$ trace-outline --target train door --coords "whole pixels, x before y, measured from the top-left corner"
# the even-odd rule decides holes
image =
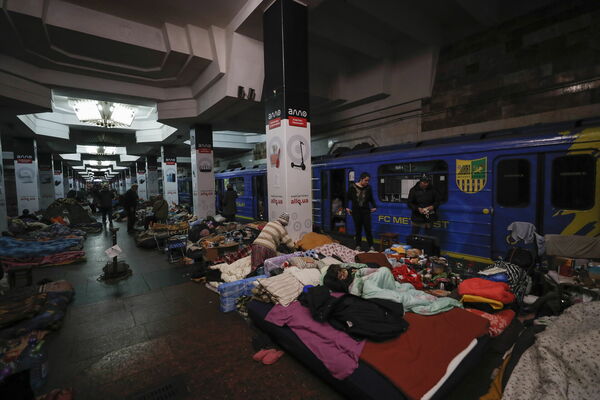
[[[253,185],[252,185],[254,204],[254,218],[257,220],[268,221],[268,209],[266,201],[267,201],[267,179],[266,175],[258,175],[253,177]]]
[[[507,228],[514,221],[529,222],[537,226],[537,222],[541,219],[538,213],[542,207],[538,207],[538,182],[543,182],[538,174],[538,154],[532,154],[497,157],[494,161],[493,177],[494,181],[492,229],[492,260],[500,256],[504,257],[510,245],[506,242]]]

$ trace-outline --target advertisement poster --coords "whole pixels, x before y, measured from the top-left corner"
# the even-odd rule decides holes
[[[213,148],[212,127],[209,125],[194,125],[190,131],[191,156],[193,200],[194,214],[200,218],[204,218],[207,216],[214,216],[216,212],[215,207],[215,182],[213,164]]]
[[[4,159],[0,158],[0,231],[5,232],[7,229],[7,209],[5,189],[4,175],[3,160]],[[2,147],[0,141],[0,156],[2,153]]]
[[[156,156],[149,156],[146,158],[147,176],[147,192],[149,197],[156,196],[159,194],[158,179],[158,164]]]
[[[177,162],[176,155],[172,149],[166,146],[162,146],[162,161],[163,183],[163,194],[164,198],[170,205],[179,203],[178,198],[177,168]]]
[[[139,198],[144,200],[148,200],[147,183],[146,160],[138,160],[136,163],[137,180],[138,188],[138,194]]]
[[[36,151],[35,146],[35,141],[26,139],[18,141],[17,148],[14,153],[15,176],[18,207],[18,212],[20,216],[25,208],[32,213],[40,209],[40,202],[39,181],[37,160],[35,156]]]

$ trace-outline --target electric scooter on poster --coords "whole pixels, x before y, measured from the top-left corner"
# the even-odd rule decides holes
[[[306,168],[306,165],[304,160],[303,151],[304,142],[300,141],[301,162],[300,164],[296,164],[293,162],[291,162],[291,167],[294,168],[299,168],[303,170],[307,169]]]

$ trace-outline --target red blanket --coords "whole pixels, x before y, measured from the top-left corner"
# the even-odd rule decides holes
[[[412,399],[419,399],[440,381],[446,372],[448,364],[461,352],[466,349],[473,340],[488,333],[489,321],[462,309],[455,308],[447,312],[430,316],[425,316],[412,313],[406,313],[405,318],[409,323],[409,329],[397,338],[383,343],[367,342],[360,357],[364,361],[368,363],[389,379],[393,383],[406,395]]]
[[[503,282],[495,282],[480,278],[471,278],[461,282],[458,288],[458,292],[461,296],[466,294],[479,296],[499,301],[505,304],[509,304],[515,301],[515,297],[513,293],[510,292],[510,288],[508,284]]]

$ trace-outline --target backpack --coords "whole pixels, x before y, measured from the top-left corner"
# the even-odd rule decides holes
[[[402,304],[388,300],[382,299],[370,299],[368,300],[352,295],[347,294],[339,298],[332,303],[327,317],[328,322],[335,328],[343,331],[357,339],[368,339],[375,342],[380,342],[392,339],[398,336],[408,328],[408,323],[403,319],[404,312]]]

